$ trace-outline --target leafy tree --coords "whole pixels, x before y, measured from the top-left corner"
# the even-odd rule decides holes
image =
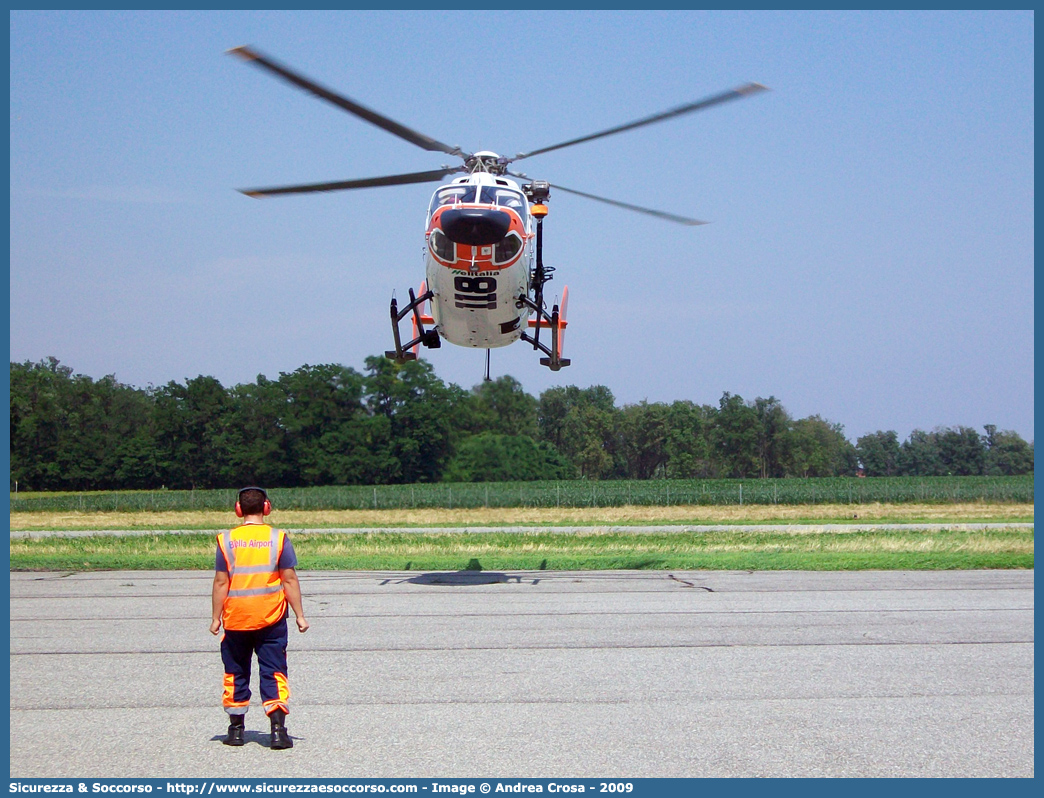
[[[713,452],[707,435],[713,424],[715,409],[709,406],[699,406],[689,401],[676,401],[668,407],[666,415],[667,435],[665,446],[667,460],[665,468],[666,476],[673,479],[705,478],[716,476],[717,470],[713,460]]]
[[[1017,475],[1034,473],[1034,448],[1032,443],[1028,443],[1013,431],[997,431],[996,425],[986,425],[984,469],[984,473],[991,476],[1004,475]]]
[[[463,440],[447,467],[442,480],[450,482],[484,482],[568,479],[575,477],[575,469],[546,442],[537,443],[527,435],[506,435],[489,432],[484,432]]]
[[[744,402],[742,397],[725,392],[719,403],[719,409],[710,433],[710,439],[718,463],[721,477],[757,477],[760,473],[759,442],[762,435],[762,426],[756,410]]]
[[[759,464],[759,476],[763,478],[786,476],[788,437],[791,430],[792,420],[780,402],[772,395],[767,399],[756,397],[753,408],[758,418],[760,426],[757,442],[757,453]]]
[[[203,376],[142,391],[119,383],[113,374],[97,380],[76,373],[53,357],[37,362],[11,363],[10,417],[11,479],[26,489],[69,489],[222,487],[254,483],[277,486],[429,481],[632,477],[637,478],[824,476],[853,473],[860,461],[869,475],[1033,474],[1033,446],[1013,432],[986,425],[984,436],[965,426],[913,432],[901,445],[894,430],[861,436],[855,447],[845,439],[843,427],[816,416],[794,421],[774,396],[747,401],[724,392],[717,408],[681,401],[669,404],[643,402],[618,408],[608,387],[553,387],[534,399],[509,375],[468,390],[443,383],[424,360],[398,366],[382,357],[367,358],[365,375],[338,364],[306,365],[273,381],[259,374],[256,382],[226,389],[215,378]]]
[[[985,445],[981,437],[973,428],[960,426],[955,428],[944,428],[935,432],[940,457],[946,474],[955,475],[981,475],[984,470],[986,451]]]
[[[855,447],[845,438],[842,425],[831,423],[816,415],[793,422],[791,456],[795,472],[802,477],[826,477],[846,475],[854,475],[857,463]]]
[[[551,388],[541,394],[538,405],[538,424],[541,438],[549,443],[575,466],[579,474],[584,478],[599,479],[610,475],[614,469],[616,410],[612,392],[606,386],[593,386],[584,390],[573,386]]]
[[[626,477],[634,479],[649,479],[662,470],[668,461],[667,443],[669,435],[668,416],[666,407],[661,404],[650,404],[644,401],[636,405],[626,405],[617,414],[616,425],[618,440],[617,449],[626,465]]]
[[[213,488],[226,486],[226,476],[230,459],[229,442],[224,435],[233,409],[230,397],[219,381],[212,377],[200,375],[181,385],[173,381],[155,391],[155,408],[157,464],[167,486],[177,488]]]
[[[986,445],[982,438],[974,429],[966,427],[947,428],[941,426],[930,432],[915,429],[900,448],[899,469],[901,474],[915,476],[978,475],[984,473],[986,458]]]
[[[365,361],[369,374],[366,380],[366,401],[371,414],[385,416],[389,420],[390,460],[395,466],[388,474],[387,481],[408,483],[438,481],[449,459],[456,436],[454,421],[455,412],[463,393],[457,388],[449,388],[436,376],[430,363],[420,360],[398,364],[381,356],[370,356]]]
[[[543,392],[538,399],[538,417],[539,437],[561,450],[564,443],[565,430],[569,414],[584,408],[591,408],[610,414],[616,411],[615,400],[609,388],[600,385],[582,389],[573,386],[553,387]]]
[[[85,436],[79,446],[79,457],[85,462],[94,457],[95,468],[84,487],[144,489],[155,485],[158,474],[154,443],[155,431],[152,419],[152,402],[146,392],[117,382],[114,375],[109,375],[91,384],[85,385],[85,414],[90,420],[81,426]],[[83,378],[88,384],[91,378]]]
[[[524,391],[521,384],[513,377],[505,375],[491,381],[482,383],[472,389],[476,431],[487,431],[499,434],[513,436],[523,435],[534,439],[538,433],[538,400]]]
[[[10,420],[11,480],[19,483],[22,488],[43,490],[64,486],[63,477],[57,461],[61,438],[68,427],[64,399],[64,384],[71,379],[72,369],[61,365],[56,358],[50,357],[37,363],[11,363],[10,384]]]
[[[903,443],[900,448],[899,466],[900,474],[906,476],[934,476],[945,475],[946,471],[938,445],[938,438],[936,434],[915,429]]]
[[[341,484],[352,481],[359,472],[358,458],[372,453],[369,448],[362,453],[355,452],[345,444],[349,441],[367,439],[353,434],[353,427],[366,422],[368,413],[364,405],[365,378],[353,369],[337,364],[324,364],[313,366],[305,365],[290,373],[281,373],[278,386],[283,395],[283,411],[280,420],[285,432],[289,459],[296,473],[288,476],[298,484],[308,485]],[[380,457],[379,448],[371,454]]]
[[[229,453],[226,475],[227,484],[238,486],[253,484],[279,486],[294,486],[302,483],[291,450],[291,434],[287,427],[286,415],[288,406],[286,387],[281,381],[273,381],[259,374],[255,383],[238,385],[230,390],[232,408],[224,434]]]
[[[155,433],[150,419],[148,424],[133,435],[120,443],[115,452],[115,469],[111,476],[110,487],[114,489],[136,489],[140,490],[153,489],[162,483],[163,476],[155,443]],[[95,483],[92,487],[99,487],[100,483]]]
[[[858,459],[862,463],[866,476],[870,477],[885,476],[895,476],[899,474],[901,453],[897,432],[893,430],[871,433],[858,438],[856,447]]]
[[[560,447],[563,442],[563,431],[566,417],[576,402],[575,396],[580,392],[575,386],[568,387],[555,387],[548,389],[541,393],[538,399],[538,413],[537,417],[539,439],[550,443],[556,447]]]
[[[112,374],[96,381],[85,375],[76,375],[54,357],[34,363],[11,364],[10,409],[11,441],[11,478],[22,486],[37,489],[82,489],[119,487],[117,471],[123,466],[127,478],[136,483],[149,478],[149,467],[132,474],[127,466],[133,447],[148,446],[150,401],[145,392],[118,383]]]
[[[564,427],[564,435],[563,452],[576,467],[581,477],[589,479],[601,479],[611,476],[614,470],[615,411],[606,411],[592,405],[586,405],[577,408],[568,415]]]

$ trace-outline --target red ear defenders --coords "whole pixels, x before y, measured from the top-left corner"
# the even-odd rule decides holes
[[[262,514],[266,516],[270,514],[272,508],[270,500],[268,498],[267,493],[263,488],[255,486],[250,486],[240,489],[237,494],[237,500],[235,506],[236,517],[243,518],[244,514],[238,498],[243,492],[250,490],[259,491],[265,497],[264,501]]]

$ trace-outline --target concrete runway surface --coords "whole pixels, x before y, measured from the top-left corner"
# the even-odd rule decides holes
[[[254,705],[247,717],[247,746],[225,748],[218,641],[208,633],[211,574],[200,572],[11,573],[11,777],[506,777],[899,776],[1034,776],[1033,571],[879,572],[629,572],[468,573],[302,572],[301,578],[311,630],[302,636],[290,621],[291,751],[271,751],[253,675]]]

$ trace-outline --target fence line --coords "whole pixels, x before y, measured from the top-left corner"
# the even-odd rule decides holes
[[[729,480],[570,481],[430,484],[296,488],[274,488],[269,491],[274,505],[280,509],[338,510],[433,508],[596,507],[685,505],[830,504],[905,503],[1033,502],[1033,475],[1013,477],[926,477]],[[114,511],[149,512],[227,509],[235,502],[235,490],[216,490],[95,492],[27,495],[23,492],[11,495],[11,512]]]

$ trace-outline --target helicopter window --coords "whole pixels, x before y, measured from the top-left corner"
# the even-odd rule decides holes
[[[453,186],[438,190],[433,197],[429,212],[429,216],[438,208],[444,205],[459,203],[470,203],[475,201],[476,190],[476,186]]]
[[[504,239],[495,245],[494,252],[494,263],[499,264],[506,263],[515,257],[518,253],[522,246],[522,242],[519,236],[515,233],[511,233]]]
[[[429,239],[429,243],[432,250],[442,261],[455,262],[455,246],[440,230],[436,229],[432,231]]]
[[[520,214],[524,214],[525,202],[521,195],[514,191],[495,187],[487,186],[482,188],[481,197],[480,202],[494,204],[513,209]]]
[[[443,205],[458,202],[475,202],[475,186],[458,186],[443,190],[438,193],[439,205]]]

